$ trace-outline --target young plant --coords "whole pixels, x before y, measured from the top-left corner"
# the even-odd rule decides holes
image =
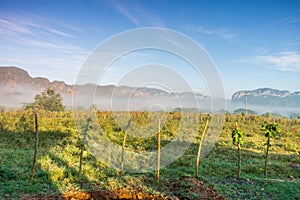
[[[86,136],[90,126],[89,125],[92,120],[93,119],[89,118],[88,117],[86,127],[84,131],[84,134],[83,139],[80,144],[80,154],[79,167],[78,176],[80,179],[82,171],[83,157],[83,152],[85,147],[84,146],[85,141],[86,143],[85,139],[86,141]]]
[[[240,178],[241,168],[241,145],[243,145],[243,141],[244,135],[243,131],[239,129],[237,124],[236,122],[235,128],[232,132],[232,137],[233,145],[236,145],[237,146],[238,154],[238,178]]]
[[[263,145],[266,145],[267,146],[265,158],[264,175],[265,179],[267,175],[267,165],[268,159],[269,147],[271,146],[270,142],[270,138],[274,138],[276,133],[280,133],[281,130],[280,129],[279,125],[275,123],[274,124],[266,122],[262,125],[265,136],[266,138],[267,136],[267,142]]]

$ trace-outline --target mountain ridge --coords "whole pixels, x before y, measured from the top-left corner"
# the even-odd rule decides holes
[[[290,91],[286,90],[281,90],[269,88],[257,88],[259,89],[249,90],[242,90],[235,92],[232,96],[231,101],[234,102],[245,102],[246,100],[246,95],[247,97],[247,102],[252,105],[273,106],[294,107],[300,107],[300,91],[298,91],[291,93]]]
[[[242,97],[246,95],[249,96],[257,97],[258,96],[267,96],[284,97],[296,95],[300,95],[300,91],[298,91],[291,93],[290,91],[286,90],[281,90],[267,87],[265,88],[259,88],[252,90],[242,90],[238,91],[233,94],[231,99],[234,100],[240,99]]]
[[[42,77],[31,77],[27,71],[17,67],[11,66],[6,67],[0,67],[0,87],[5,88],[18,88],[36,90],[38,91],[43,90],[49,87],[56,89],[60,93],[71,96],[75,93],[79,95],[85,93],[94,93],[95,91],[95,95],[109,96],[113,95],[120,96],[147,97],[154,97],[158,96],[169,97],[175,94],[176,95],[195,97],[201,99],[208,99],[208,97],[198,93],[187,92],[177,93],[170,93],[164,90],[155,88],[141,87],[122,86],[108,85],[99,85],[88,83],[81,85],[74,84],[74,85],[67,84],[63,81],[50,81],[46,78]],[[96,93],[95,88],[97,88]]]
[[[14,100],[13,96],[17,95],[19,96],[23,94],[27,97],[21,102],[29,102],[33,100],[34,95],[40,92],[48,87],[55,88],[58,92],[62,94],[65,99],[69,99],[69,104],[73,104],[71,99],[74,94],[79,95],[92,94],[96,96],[103,97],[131,98],[146,99],[164,99],[173,98],[177,96],[186,100],[195,98],[198,101],[210,101],[211,98],[198,93],[191,92],[171,93],[161,89],[154,88],[125,86],[105,85],[100,86],[90,83],[82,85],[73,85],[67,84],[63,81],[50,81],[46,78],[42,77],[31,77],[27,71],[17,67],[10,66],[8,67],[0,67],[0,92],[0,97],[4,103]],[[246,96],[247,95],[248,104],[251,105],[268,106],[291,107],[300,107],[300,90],[292,93],[287,90],[281,90],[269,88],[260,88],[252,90],[241,90],[234,93],[229,101],[228,99],[229,104],[244,104]],[[11,99],[7,98],[8,95]]]

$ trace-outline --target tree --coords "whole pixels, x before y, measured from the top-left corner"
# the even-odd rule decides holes
[[[52,88],[46,88],[41,94],[37,94],[34,99],[34,102],[30,103],[26,105],[26,109],[42,110],[53,111],[63,111],[65,110],[65,106],[62,103],[63,98],[62,98],[60,94],[56,92],[56,90]]]
[[[93,111],[91,112],[96,112],[98,109],[96,104],[91,104],[88,108],[88,110]]]
[[[266,145],[267,146],[265,158],[264,175],[266,178],[267,174],[267,165],[268,159],[269,147],[271,146],[270,142],[270,138],[274,138],[276,133],[280,133],[281,131],[279,125],[275,123],[274,124],[270,123],[264,122],[264,124],[262,125],[264,133],[265,133],[265,137],[267,137],[267,142],[263,145]]]
[[[0,104],[0,112],[2,112],[6,111],[6,107],[5,106],[1,106]]]
[[[243,143],[244,134],[243,131],[239,129],[237,124],[236,122],[235,128],[232,132],[232,137],[233,145],[236,145],[237,146],[238,154],[238,178],[240,178],[241,168],[241,146]]]

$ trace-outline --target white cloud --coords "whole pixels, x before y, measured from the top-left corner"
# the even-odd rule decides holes
[[[187,26],[187,29],[191,31],[195,31],[206,35],[213,35],[218,36],[224,39],[231,39],[235,37],[236,35],[232,33],[225,29],[214,29],[206,28],[202,26],[197,26],[198,25],[194,26]]]
[[[258,49],[258,53],[261,54],[265,54],[269,53],[269,49],[265,47],[261,47]]]
[[[163,21],[160,17],[155,11],[151,10],[150,11],[148,7],[143,7],[145,6],[141,5],[139,1],[137,2],[136,2],[134,10],[138,13],[140,18],[142,18],[152,26],[159,27],[165,27],[165,25]]]
[[[2,20],[0,17],[0,34],[5,35],[20,33],[21,34],[32,34],[31,30],[28,27],[21,24],[15,23],[13,22],[2,18]]]
[[[0,15],[0,35],[12,36],[15,35],[37,35],[42,33],[45,34],[49,35],[49,34],[53,35],[67,37],[71,38],[75,37],[68,33],[63,32],[62,30],[58,30],[58,28],[55,28],[48,25],[42,25],[42,24],[38,22],[38,17],[30,18],[24,15],[24,16],[9,13],[9,14],[5,13],[7,14]],[[46,24],[45,21],[43,24]]]
[[[64,32],[60,31],[56,29],[45,27],[45,30],[49,31],[51,33],[61,36],[72,38],[73,38],[75,37],[71,35]]]
[[[81,50],[81,48],[73,45],[67,44],[57,44],[49,42],[36,40],[28,39],[24,39],[20,40],[20,43],[24,45],[37,47],[46,48],[51,48],[61,50],[65,52],[69,52]]]
[[[147,20],[151,25],[151,26],[164,27],[165,27],[165,25],[159,16],[151,13],[144,13],[144,11],[141,11],[141,15],[142,13],[146,14],[144,15]]]
[[[241,62],[253,63],[258,64],[263,64],[270,68],[286,71],[300,71],[300,54],[296,52],[280,52],[280,53],[269,55],[257,56],[251,59],[245,59]]]
[[[0,40],[1,43],[3,38],[5,44],[8,42],[12,43],[8,46],[20,45],[35,47],[45,50],[50,49],[64,53],[70,54],[71,53],[77,53],[78,51],[82,51],[82,48],[65,42],[65,38],[74,38],[74,36],[61,30],[66,30],[67,24],[62,24],[62,28],[58,25],[52,26],[48,24],[52,22],[48,22],[45,18],[33,15],[22,15],[11,13],[0,13],[0,36],[4,36]],[[74,29],[69,29],[72,31]],[[21,47],[23,46],[16,46]]]
[[[300,22],[300,17],[286,17],[288,18],[284,18],[278,21],[277,24],[291,24]]]
[[[80,30],[68,24],[63,24],[63,22],[58,22],[38,16],[27,14],[0,13],[0,65],[5,66],[14,66],[21,67],[28,70],[36,76],[44,76],[51,79],[64,80],[68,82],[74,82],[78,70],[88,54],[88,49],[78,46],[78,40],[71,40],[68,38],[75,38],[72,34]]]
[[[289,46],[296,46],[300,45],[300,38],[296,38],[292,40],[291,40],[286,44]]]
[[[140,24],[138,19],[131,14],[130,11],[123,6],[119,3],[116,1],[112,1],[114,7],[119,13],[123,15],[137,26]]]
[[[141,26],[143,20],[148,23],[147,26],[152,25],[150,26],[165,27],[164,23],[163,22],[160,17],[156,13],[151,10],[150,10],[138,2],[131,2],[130,7],[126,6],[124,6],[126,5],[119,3],[123,1],[110,1],[111,6],[119,13],[124,16],[130,21],[136,25],[134,26]]]

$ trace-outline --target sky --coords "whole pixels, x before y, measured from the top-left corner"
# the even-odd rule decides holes
[[[172,0],[145,0],[141,1],[129,0],[116,1],[92,0],[54,0],[50,1],[42,0],[38,1],[28,0],[0,0],[0,66],[16,66],[27,70],[32,77],[42,76],[52,80],[62,80],[69,84],[75,84],[81,68],[91,53],[105,41],[117,34],[137,28],[156,27],[174,30],[192,39],[202,47],[214,63],[223,83],[226,98],[230,98],[233,93],[239,90],[250,90],[258,88],[267,87],[295,92],[300,90],[300,0],[282,0],[214,1],[190,0],[186,1]],[[100,82],[104,84],[118,84],[134,67],[153,63],[157,64],[154,68],[167,65],[185,78],[193,90],[207,93],[207,87],[205,77],[194,74],[192,66],[181,59],[169,53],[146,49],[123,57],[111,65],[110,69]],[[161,73],[167,78],[169,74],[163,67]],[[180,84],[176,84],[178,91],[184,91]],[[147,70],[140,76],[145,76]]]

